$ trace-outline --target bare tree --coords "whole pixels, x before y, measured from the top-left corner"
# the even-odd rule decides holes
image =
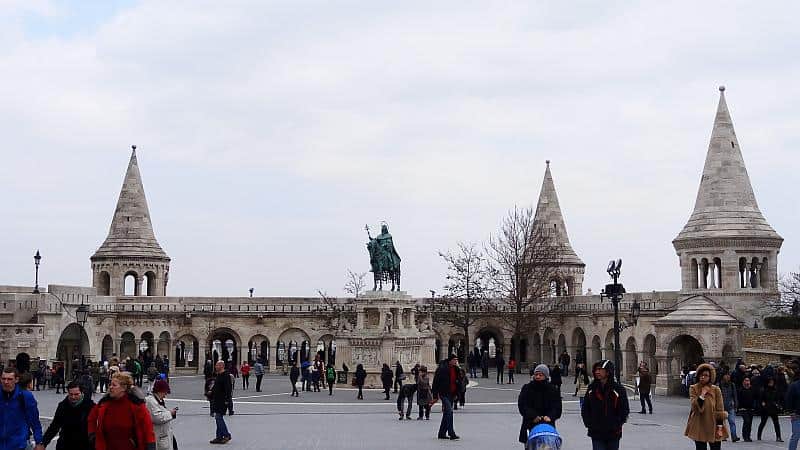
[[[498,231],[490,237],[487,246],[487,253],[492,263],[494,273],[493,284],[496,295],[496,306],[501,313],[497,316],[504,326],[512,335],[513,357],[519,361],[521,337],[539,328],[545,318],[549,318],[565,298],[552,296],[551,282],[558,274],[561,246],[549,231],[534,221],[534,209],[515,206],[504,218]]]
[[[774,309],[783,312],[788,313],[792,316],[796,317],[800,317],[800,271],[796,272],[791,272],[787,275],[783,276],[779,282],[780,297],[773,302],[771,302]]]
[[[352,299],[340,299],[328,295],[326,291],[319,289],[318,292],[322,305],[316,312],[317,316],[324,319],[323,329],[339,331],[346,330],[349,325],[345,325],[344,322],[351,324],[350,320],[354,314],[353,304]]]
[[[365,280],[366,272],[360,273],[356,273],[349,269],[347,271],[347,280],[344,286],[344,291],[352,295],[356,298],[359,298],[361,293],[363,292],[366,284]]]
[[[438,252],[447,264],[446,284],[444,286],[445,293],[436,304],[441,306],[434,311],[437,322],[449,324],[462,330],[465,340],[465,351],[468,351],[470,340],[469,328],[477,322],[480,318],[479,314],[485,307],[491,294],[491,282],[494,277],[494,272],[484,252],[473,243],[458,242],[456,251]],[[469,359],[467,359],[468,368],[469,370]]]

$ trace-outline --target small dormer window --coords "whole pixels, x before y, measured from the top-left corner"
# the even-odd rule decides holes
[[[734,148],[735,148],[735,145],[734,141],[731,141],[731,147]]]

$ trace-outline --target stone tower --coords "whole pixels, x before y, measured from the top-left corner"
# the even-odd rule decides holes
[[[566,295],[571,296],[582,295],[582,286],[585,268],[585,264],[578,256],[571,246],[564,219],[560,207],[550,168],[550,161],[547,160],[543,182],[536,209],[533,225],[533,230],[542,230],[550,236],[559,249],[559,254],[554,262],[558,267],[553,278],[550,282],[553,295],[559,296]]]
[[[130,160],[107,238],[91,258],[93,274],[93,285],[97,290],[98,295],[121,296],[125,294],[126,280],[133,289],[133,295],[165,296],[168,277],[170,259],[156,240],[153,229],[136,156],[136,146],[133,146]]]
[[[720,87],[720,96],[707,154],[693,213],[673,243],[680,261],[683,293],[714,296],[732,312],[741,309],[745,318],[753,312],[752,307],[777,294],[777,257],[783,240],[767,222],[759,209],[745,165],[726,102],[724,88]]]

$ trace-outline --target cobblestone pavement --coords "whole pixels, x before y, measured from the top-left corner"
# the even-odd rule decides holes
[[[210,445],[208,441],[214,437],[214,421],[209,415],[208,403],[202,397],[203,377],[176,377],[171,382],[172,395],[167,400],[168,406],[180,406],[179,415],[173,427],[181,449],[211,449],[215,448],[266,449],[431,449],[467,448],[480,449],[522,449],[517,440],[521,420],[516,408],[516,399],[525,377],[520,376],[516,385],[497,385],[494,378],[475,379],[467,393],[467,406],[455,413],[455,430],[463,438],[459,441],[443,441],[436,438],[441,412],[435,404],[430,421],[399,421],[396,412],[396,396],[384,401],[382,391],[366,390],[363,401],[356,400],[356,391],[348,386],[335,388],[333,397],[326,390],[318,393],[305,392],[298,398],[290,397],[291,388],[287,378],[270,374],[265,378],[260,393],[255,392],[253,379],[249,390],[242,390],[240,379],[235,390],[235,415],[225,417],[233,438],[226,446]],[[655,397],[653,415],[632,414],[624,429],[621,448],[626,449],[687,449],[695,447],[683,434],[688,408],[688,399]],[[564,414],[557,427],[564,438],[564,449],[586,449],[592,447],[580,419],[577,397],[571,397],[571,384],[564,386]],[[751,443],[724,443],[723,448],[752,449],[771,449],[786,448],[786,444],[776,444],[770,421],[764,433],[764,441]],[[55,410],[56,404],[64,397],[51,390],[36,392],[41,414],[46,420]],[[783,438],[787,441],[791,430],[788,418],[781,418]],[[631,410],[638,411],[638,400],[631,400]],[[736,424],[741,428],[741,418]],[[754,433],[758,422],[755,418]]]

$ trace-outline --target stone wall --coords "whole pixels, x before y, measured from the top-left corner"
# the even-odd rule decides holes
[[[744,335],[743,350],[746,363],[751,364],[760,364],[765,365],[769,363],[779,362],[793,358],[800,358],[800,346],[797,345],[800,341],[800,330],[746,329]]]

